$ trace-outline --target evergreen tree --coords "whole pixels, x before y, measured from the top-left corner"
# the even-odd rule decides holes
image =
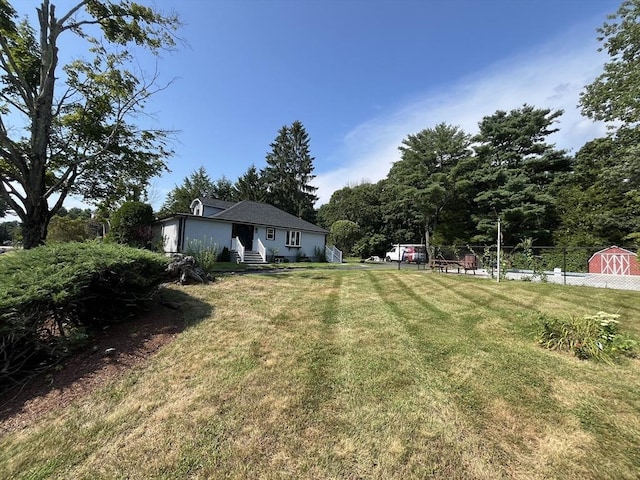
[[[237,193],[235,189],[234,184],[224,175],[213,183],[213,188],[210,196],[221,200],[232,201],[236,200]]]
[[[239,201],[244,200],[248,200],[260,202],[264,201],[265,197],[265,192],[264,183],[262,178],[256,167],[252,164],[243,175],[239,177],[234,186],[236,199]]]
[[[476,210],[473,215],[477,231],[476,241],[487,242],[496,241],[498,215],[503,221],[503,237],[505,243],[515,245],[525,238],[532,238],[543,244],[550,244],[553,230],[558,226],[553,187],[571,167],[571,161],[564,152],[545,142],[546,138],[558,129],[551,127],[563,112],[536,108],[526,105],[510,112],[500,111],[483,119],[479,125],[480,132],[473,140],[478,143],[475,157],[472,161],[473,168],[467,170],[475,193]]]
[[[390,235],[395,242],[424,242],[429,250],[431,238],[445,210],[451,207],[456,196],[456,180],[453,174],[456,165],[471,154],[470,146],[470,137],[458,127],[442,124],[423,130],[417,134],[408,136],[399,148],[402,154],[401,159],[392,166],[384,186],[383,202]]]
[[[204,167],[201,166],[198,170],[196,170],[188,177],[184,178],[182,185],[176,185],[173,190],[169,193],[159,213],[160,216],[166,216],[178,213],[188,213],[190,210],[190,205],[193,200],[197,198],[201,198],[214,197],[217,192],[216,185],[211,180]]]
[[[271,150],[266,157],[267,166],[262,172],[265,188],[265,201],[287,212],[309,221],[315,221],[314,204],[317,200],[316,192],[317,188],[309,184],[315,178],[313,162],[314,158],[310,155],[309,137],[301,122],[296,121],[290,126],[283,126],[271,146]]]

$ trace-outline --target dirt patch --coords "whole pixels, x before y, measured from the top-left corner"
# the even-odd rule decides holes
[[[155,302],[149,310],[135,319],[111,326],[95,337],[87,348],[64,362],[62,368],[39,377],[22,386],[4,393],[0,398],[0,435],[26,427],[50,411],[68,406],[76,399],[88,394],[106,384],[130,369],[142,364],[163,346],[170,342],[183,330],[185,325],[181,312]]]

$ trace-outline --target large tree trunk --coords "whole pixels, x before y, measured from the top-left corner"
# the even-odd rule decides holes
[[[53,115],[52,108],[54,96],[55,74],[58,59],[56,41],[60,30],[55,15],[55,6],[49,4],[49,0],[43,0],[42,4],[38,11],[40,26],[40,43],[41,55],[39,91],[35,99],[34,108],[31,114],[31,132],[29,169],[24,187],[27,191],[22,229],[23,229],[23,247],[28,250],[44,244],[51,215],[46,197],[46,184],[45,179],[49,160],[47,152]]]
[[[48,206],[46,200],[42,199],[37,205],[28,205],[26,215],[22,220],[23,248],[28,249],[34,248],[44,244],[47,235],[47,231],[50,218]]]

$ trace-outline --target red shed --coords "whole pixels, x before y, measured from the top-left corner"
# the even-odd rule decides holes
[[[595,273],[615,275],[640,275],[640,267],[637,260],[637,254],[625,249],[615,246],[606,249],[599,251],[592,255],[588,263],[589,269],[589,273]]]

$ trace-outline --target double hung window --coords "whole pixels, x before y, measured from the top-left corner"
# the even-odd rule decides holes
[[[289,230],[291,231],[287,231],[286,242],[286,246],[291,247],[300,247],[301,243],[301,232],[299,231],[293,231]]]

